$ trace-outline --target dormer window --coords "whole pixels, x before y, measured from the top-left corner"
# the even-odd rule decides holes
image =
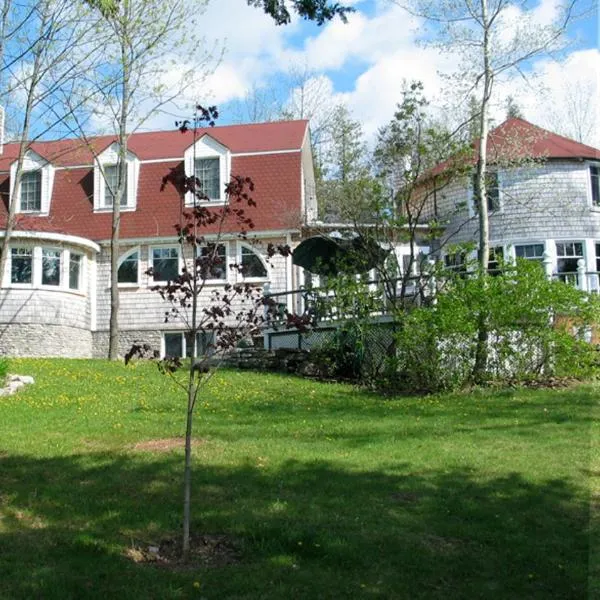
[[[119,146],[114,143],[97,156],[94,167],[94,211],[108,211],[112,210],[119,183]],[[126,178],[123,194],[120,201],[121,210],[134,210],[136,206],[137,188],[139,173],[139,160],[129,150],[126,154]]]
[[[48,215],[54,177],[54,169],[50,163],[32,151],[28,151],[23,160],[19,194],[15,195],[15,188],[17,165],[17,160],[12,164],[10,176],[11,186],[10,193],[11,201],[17,201],[17,213],[31,213],[43,215]]]
[[[112,207],[117,193],[119,182],[119,165],[104,165],[104,194],[103,203],[104,207],[108,208]],[[128,207],[127,172],[126,173],[123,195],[121,196],[120,207]]]
[[[212,205],[225,204],[227,201],[225,189],[230,177],[231,164],[230,152],[227,148],[210,136],[206,134],[186,150],[184,156],[185,173],[188,177],[195,176],[200,183],[200,197],[196,197],[191,193],[186,194],[185,202],[189,207],[195,204],[206,205]]]
[[[219,200],[221,196],[220,165],[220,157],[206,158],[196,159],[194,172],[195,176],[200,182],[202,195],[212,201]]]
[[[22,172],[20,198],[20,212],[37,212],[41,211],[41,198],[42,176],[41,170]]]

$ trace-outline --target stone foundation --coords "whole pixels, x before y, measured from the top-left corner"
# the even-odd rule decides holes
[[[119,356],[124,356],[130,349],[134,343],[147,343],[154,349],[160,351],[161,345],[162,332],[157,330],[121,330],[119,337]],[[109,331],[99,331],[91,333],[92,339],[92,354],[93,358],[107,358],[108,354],[109,340]]]
[[[0,355],[19,357],[39,357],[92,358],[92,333],[88,330],[64,325],[42,324],[0,324]]]

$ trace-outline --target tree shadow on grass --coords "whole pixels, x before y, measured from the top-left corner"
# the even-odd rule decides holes
[[[488,480],[475,471],[459,470],[411,472],[409,465],[399,465],[394,474],[345,470],[331,463],[290,461],[275,469],[250,464],[234,467],[196,466],[193,507],[193,529],[198,533],[225,533],[241,543],[242,563],[221,568],[177,573],[134,563],[123,556],[130,543],[156,543],[166,536],[179,535],[181,507],[181,458],[178,454],[156,455],[94,453],[69,457],[38,459],[25,456],[0,456],[0,598],[78,599],[83,598],[155,599],[185,598],[230,599],[400,598],[585,598],[588,580],[589,509],[587,492],[559,479],[532,484],[517,473]]]

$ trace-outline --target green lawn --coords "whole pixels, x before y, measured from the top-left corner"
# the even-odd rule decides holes
[[[10,370],[35,376],[37,384],[11,398],[0,398],[0,599],[263,599],[498,599],[598,597],[600,467],[597,388],[591,385],[569,390],[478,392],[468,395],[383,399],[344,385],[325,384],[283,376],[228,372],[217,373],[199,406],[194,449],[193,531],[203,534],[225,534],[235,541],[241,555],[238,564],[176,571],[131,561],[126,555],[131,545],[156,544],[180,531],[182,450],[154,452],[135,449],[138,442],[181,436],[184,428],[184,400],[172,383],[147,364],[129,366],[90,361],[14,360]]]

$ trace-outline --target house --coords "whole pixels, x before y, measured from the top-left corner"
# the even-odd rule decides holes
[[[300,238],[302,226],[317,214],[308,124],[306,120],[217,127],[194,132],[167,131],[136,133],[129,136],[127,156],[127,192],[121,204],[120,249],[118,278],[120,291],[120,353],[126,352],[134,340],[143,340],[164,353],[185,355],[191,351],[180,321],[163,322],[167,305],[151,287],[174,276],[183,266],[174,225],[180,222],[181,199],[172,185],[161,190],[162,178],[174,168],[199,177],[212,207],[228,203],[224,187],[234,174],[251,178],[255,187],[252,196],[257,206],[250,215],[255,225],[247,243],[239,241],[236,232],[225,227],[219,249],[227,263],[247,264],[246,279],[278,291],[297,288],[300,269],[292,265],[291,258],[276,257],[269,263],[266,259],[266,244],[293,244]],[[20,197],[15,197],[13,186],[19,145],[7,142],[0,155],[0,227],[5,225],[9,203],[16,202],[17,215],[0,296],[0,353],[18,356],[106,357],[110,311],[110,241],[113,198],[107,181],[115,179],[118,146],[113,135],[90,139],[87,145],[76,139],[32,143],[25,158]],[[243,276],[230,269],[222,269],[210,283],[213,289],[238,280]],[[216,230],[206,230],[207,239],[216,238]],[[152,277],[145,272],[151,267],[156,271]]]
[[[600,268],[600,150],[540,128],[522,119],[512,117],[490,132],[488,138],[489,166],[488,189],[491,259],[492,267],[496,256],[510,261],[518,257],[543,263],[549,275],[576,282],[578,263],[585,268],[586,278],[579,286],[589,290],[599,290],[598,275]],[[449,266],[458,267],[465,256],[450,251],[452,245],[478,241],[478,216],[473,200],[473,176],[467,175],[447,184],[437,197],[435,204],[430,202],[424,214],[425,220],[436,218],[446,221],[445,231],[440,242],[441,252]]]

